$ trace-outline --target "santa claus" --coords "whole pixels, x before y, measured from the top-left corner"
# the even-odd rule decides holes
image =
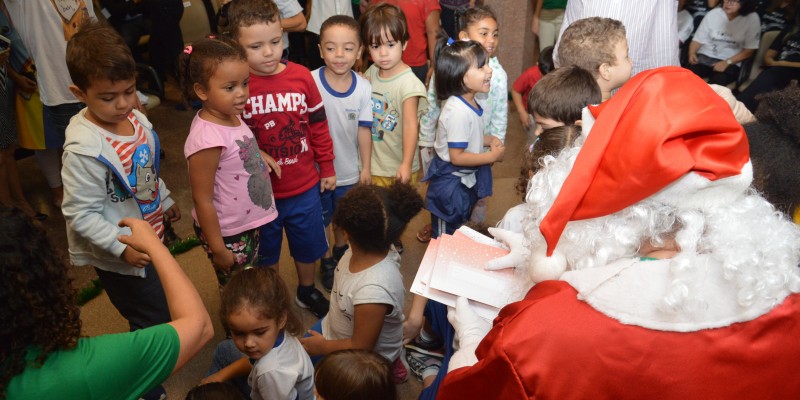
[[[704,82],[683,68],[664,67],[637,74],[608,102],[589,109],[588,134],[582,144],[544,160],[544,167],[532,179],[526,200],[530,212],[522,240],[512,240],[512,254],[528,254],[524,265],[533,286],[521,301],[506,305],[490,327],[480,321],[463,298],[449,315],[458,349],[449,363],[449,371],[439,389],[439,399],[535,398],[540,399],[641,399],[645,398],[800,399],[800,319],[800,230],[750,187],[752,172],[746,135],[729,108]]]

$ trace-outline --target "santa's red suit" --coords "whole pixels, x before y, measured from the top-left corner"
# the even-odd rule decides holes
[[[695,317],[672,317],[659,311],[658,306],[668,274],[668,261],[623,260],[607,267],[568,272],[558,281],[545,281],[534,286],[523,300],[506,306],[496,319],[493,328],[477,348],[478,363],[449,372],[439,390],[438,399],[717,399],[800,399],[800,300],[797,294],[789,295],[772,308],[728,306],[731,293],[735,288],[721,278],[717,267],[710,261],[705,273],[709,281],[704,305]],[[696,329],[703,326],[722,326],[715,328]]]

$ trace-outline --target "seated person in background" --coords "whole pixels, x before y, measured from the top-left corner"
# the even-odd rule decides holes
[[[21,212],[2,207],[0,211],[0,250],[4,255],[0,260],[0,268],[4,275],[0,293],[4,306],[0,332],[0,339],[4,344],[0,350],[0,357],[3,361],[3,373],[0,379],[0,396],[9,399],[45,399],[57,394],[60,399],[89,399],[101,394],[104,398],[123,399],[136,399],[177,371],[193,357],[214,334],[211,320],[195,287],[146,221],[129,218],[122,219],[119,226],[131,228],[131,234],[119,236],[118,241],[149,256],[162,282],[173,321],[137,331],[91,337],[81,337],[80,309],[75,302],[75,291],[58,251],[54,250],[45,233]]]
[[[755,13],[756,0],[725,0],[722,7],[711,10],[704,18],[694,35],[688,51],[688,63],[686,67],[702,78],[706,78],[710,84],[726,85],[737,80],[741,69],[741,62],[751,58],[759,46],[761,33],[759,16]]]
[[[694,21],[693,25],[693,30],[697,28],[705,15],[719,4],[721,0],[684,0],[685,8],[691,15]]]
[[[769,31],[781,31],[790,27],[796,16],[798,4],[796,0],[772,0],[763,12],[758,11],[761,22],[761,30],[762,34]]]
[[[758,104],[757,96],[762,93],[781,89],[787,86],[791,80],[800,79],[800,16],[798,16],[794,24],[777,36],[764,56],[763,64],[765,68],[746,89],[739,96],[739,100],[743,102],[749,110],[756,111]]]

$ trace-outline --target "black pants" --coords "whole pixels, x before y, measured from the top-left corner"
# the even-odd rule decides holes
[[[789,84],[791,80],[800,80],[800,68],[786,67],[770,67],[759,74],[756,78],[738,98],[750,111],[755,112],[758,105],[757,95],[785,88]]]
[[[698,55],[699,62],[696,64],[689,64],[687,68],[702,78],[708,78],[708,84],[717,84],[722,86],[726,86],[730,83],[734,82],[738,79],[740,72],[740,67],[734,64],[729,65],[723,72],[714,71],[713,66],[716,63],[723,60],[716,59],[701,55]]]
[[[171,319],[164,291],[155,268],[150,264],[145,269],[146,278],[136,276],[124,275],[95,268],[99,278],[112,303],[129,323],[131,331],[169,322]]]

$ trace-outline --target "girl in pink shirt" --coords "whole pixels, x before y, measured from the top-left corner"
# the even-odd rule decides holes
[[[184,153],[187,160],[194,207],[192,212],[195,230],[212,263],[221,286],[226,283],[230,274],[253,264],[258,253],[259,228],[277,217],[269,174],[273,169],[279,177],[281,171],[273,159],[259,150],[255,137],[239,117],[248,98],[249,69],[244,49],[237,43],[223,38],[201,39],[185,49],[180,59],[181,85],[186,96],[191,99],[199,99],[203,105],[193,121],[184,148]]]

